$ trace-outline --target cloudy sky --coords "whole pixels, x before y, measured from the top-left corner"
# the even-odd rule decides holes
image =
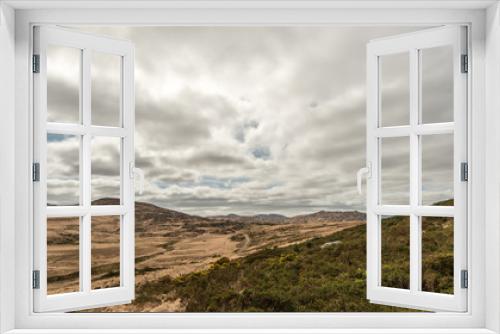
[[[145,194],[136,198],[169,208],[202,215],[235,213],[248,214],[277,212],[288,215],[324,210],[364,210],[364,198],[356,194],[355,172],[365,164],[365,45],[371,39],[393,35],[411,30],[407,28],[275,27],[266,28],[180,27],[115,28],[85,28],[85,30],[129,40],[135,44],[136,110],[136,165],[144,170],[146,175]],[[49,54],[49,121],[76,122],[78,117],[78,53],[54,48]],[[70,204],[78,201],[78,157],[79,137],[48,135],[49,180],[48,201],[55,204]],[[116,125],[118,121],[119,62],[112,58],[95,54],[92,70],[92,116],[95,125]],[[423,122],[448,121],[450,90],[446,52],[424,55]],[[451,151],[449,136],[423,139],[424,203],[451,197],[450,171]],[[383,141],[383,197],[390,203],[407,202],[408,166],[408,148],[404,138]],[[119,141],[97,137],[92,143],[93,199],[117,195]],[[383,84],[382,99],[383,111],[382,122],[404,123],[408,111],[404,110],[407,88],[404,55],[398,59],[382,61]]]

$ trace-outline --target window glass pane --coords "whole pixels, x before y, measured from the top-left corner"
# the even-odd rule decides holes
[[[47,219],[47,294],[56,294],[72,292],[78,292],[80,288],[79,284],[79,241],[80,217],[65,217],[63,218],[51,218]]]
[[[81,63],[81,49],[67,47],[54,45],[49,45],[47,49],[47,120],[51,122],[78,123],[80,119],[80,103]]]
[[[92,93],[91,99],[92,117],[92,124],[104,126],[121,126],[120,122],[121,98],[121,57],[116,55],[94,52],[92,57],[91,72],[92,81],[91,85]]]
[[[92,219],[91,233],[92,247],[91,251],[92,257],[92,289],[100,289],[120,286],[120,216],[94,216]]]
[[[388,126],[409,125],[409,57],[408,53],[401,53],[399,54],[379,56],[380,76],[380,114],[381,126]]]
[[[421,136],[422,151],[422,160],[421,164],[422,172],[422,205],[444,205],[453,206],[453,188],[454,184],[453,179],[454,164],[453,145],[453,134],[444,134],[442,135],[433,135]]]
[[[441,47],[431,48],[421,50],[421,83],[422,123],[448,122],[453,121],[453,91],[454,87],[453,76],[453,51],[451,46],[445,46]]]
[[[47,205],[51,206],[70,205],[79,205],[80,203],[80,145],[80,136],[53,134],[47,134]]]
[[[92,197],[93,205],[115,205],[120,204],[120,182],[121,138],[105,137],[94,137],[91,144],[92,158],[91,166],[92,174]]]
[[[381,145],[381,180],[380,184],[381,190],[380,192],[381,196],[380,203],[390,205],[409,205],[409,182],[410,178],[409,153],[410,149],[408,137],[396,137],[394,138],[384,138],[380,139]]]
[[[422,291],[453,294],[454,263],[453,248],[454,222],[453,218],[447,217],[421,217],[422,235]]]
[[[382,286],[405,289],[409,289],[410,283],[409,279],[410,275],[410,220],[408,216],[382,216],[380,221],[382,238],[381,236],[382,273],[381,282]]]

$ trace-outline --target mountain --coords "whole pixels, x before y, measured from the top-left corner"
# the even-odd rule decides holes
[[[263,222],[276,223],[282,223],[284,222],[289,218],[285,216],[280,214],[258,214],[251,217],[255,220],[255,221],[265,223]]]
[[[100,198],[102,199],[95,200],[90,203],[93,205],[120,205],[120,200],[117,198]]]
[[[321,211],[310,214],[306,214],[289,217],[278,214],[259,214],[251,216],[244,216],[233,214],[213,216],[207,218],[222,221],[226,221],[250,223],[272,224],[295,223],[320,222],[330,222],[334,221],[338,222],[349,221],[362,221],[366,220],[366,216],[364,213],[356,211]]]
[[[366,214],[361,212],[355,211],[320,211],[315,213],[295,216],[289,219],[293,223],[300,223],[313,221],[317,222],[334,221],[340,222],[347,221],[362,221],[366,220]]]
[[[206,218],[194,215],[190,215],[185,213],[173,210],[160,207],[153,204],[142,202],[135,202],[135,209],[136,221],[150,221],[150,222],[167,224],[169,223],[176,224],[183,223],[181,224],[195,223],[206,222],[209,220]]]
[[[290,217],[274,213],[267,214],[245,215],[232,214],[203,217],[189,214],[161,207],[150,203],[142,202],[135,202],[135,214],[137,226],[142,226],[141,230],[152,224],[158,224],[176,226],[184,226],[188,224],[192,228],[196,225],[201,226],[222,227],[227,227],[231,226],[237,229],[242,229],[244,224],[291,224],[306,224],[312,222],[320,223],[323,222],[336,222],[363,221],[367,218],[365,214],[357,211],[321,211],[310,214],[299,215]],[[103,198],[92,202],[93,205],[119,205],[119,200],[115,198]]]
[[[187,214],[177,211],[165,208],[155,205],[151,203],[141,202],[135,201],[135,212],[140,215],[139,219],[148,216],[153,216],[153,215],[162,217],[161,221],[165,220],[176,220],[180,219],[188,221],[193,220],[206,220],[204,218],[197,216]],[[120,205],[119,199],[115,198],[104,198],[92,201],[92,205]]]
[[[186,224],[193,224],[205,222],[208,222],[208,219],[202,217],[196,216],[165,208],[149,203],[135,201],[135,218],[137,230],[141,231],[145,230],[148,226],[162,224],[160,225],[182,226]],[[104,198],[92,201],[92,205],[120,205],[119,199],[115,198]]]
[[[251,216],[246,216],[234,214],[229,214],[227,215],[223,215],[211,216],[207,218],[218,221],[221,221],[246,223],[274,224],[284,223],[288,218],[286,216],[278,214],[259,214]]]
[[[291,223],[306,223],[312,221],[318,222],[325,221],[362,221],[366,219],[366,214],[356,211],[321,211],[310,214],[306,214],[289,217],[280,214],[272,213],[267,214],[245,215],[232,214],[203,217],[165,208],[150,203],[135,201],[135,211],[136,221],[144,223],[167,223],[178,224],[179,222],[186,223],[208,223],[212,222],[241,223],[272,224]],[[119,198],[102,198],[97,200],[92,201],[92,205],[120,205]],[[449,200],[435,204],[438,205],[450,205]],[[57,205],[48,202],[48,206],[55,206]]]

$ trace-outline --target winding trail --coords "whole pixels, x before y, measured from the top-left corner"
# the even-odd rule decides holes
[[[242,252],[246,251],[249,246],[251,242],[250,236],[246,233],[243,234],[245,240],[241,248],[239,250],[238,248],[238,253],[242,253]]]

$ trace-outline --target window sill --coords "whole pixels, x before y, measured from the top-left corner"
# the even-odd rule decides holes
[[[433,329],[424,328],[420,329],[136,329],[132,330],[114,329],[22,329],[10,330],[4,334],[97,334],[289,334],[372,334],[400,334],[449,334],[495,334],[495,332],[484,328],[456,329]]]

